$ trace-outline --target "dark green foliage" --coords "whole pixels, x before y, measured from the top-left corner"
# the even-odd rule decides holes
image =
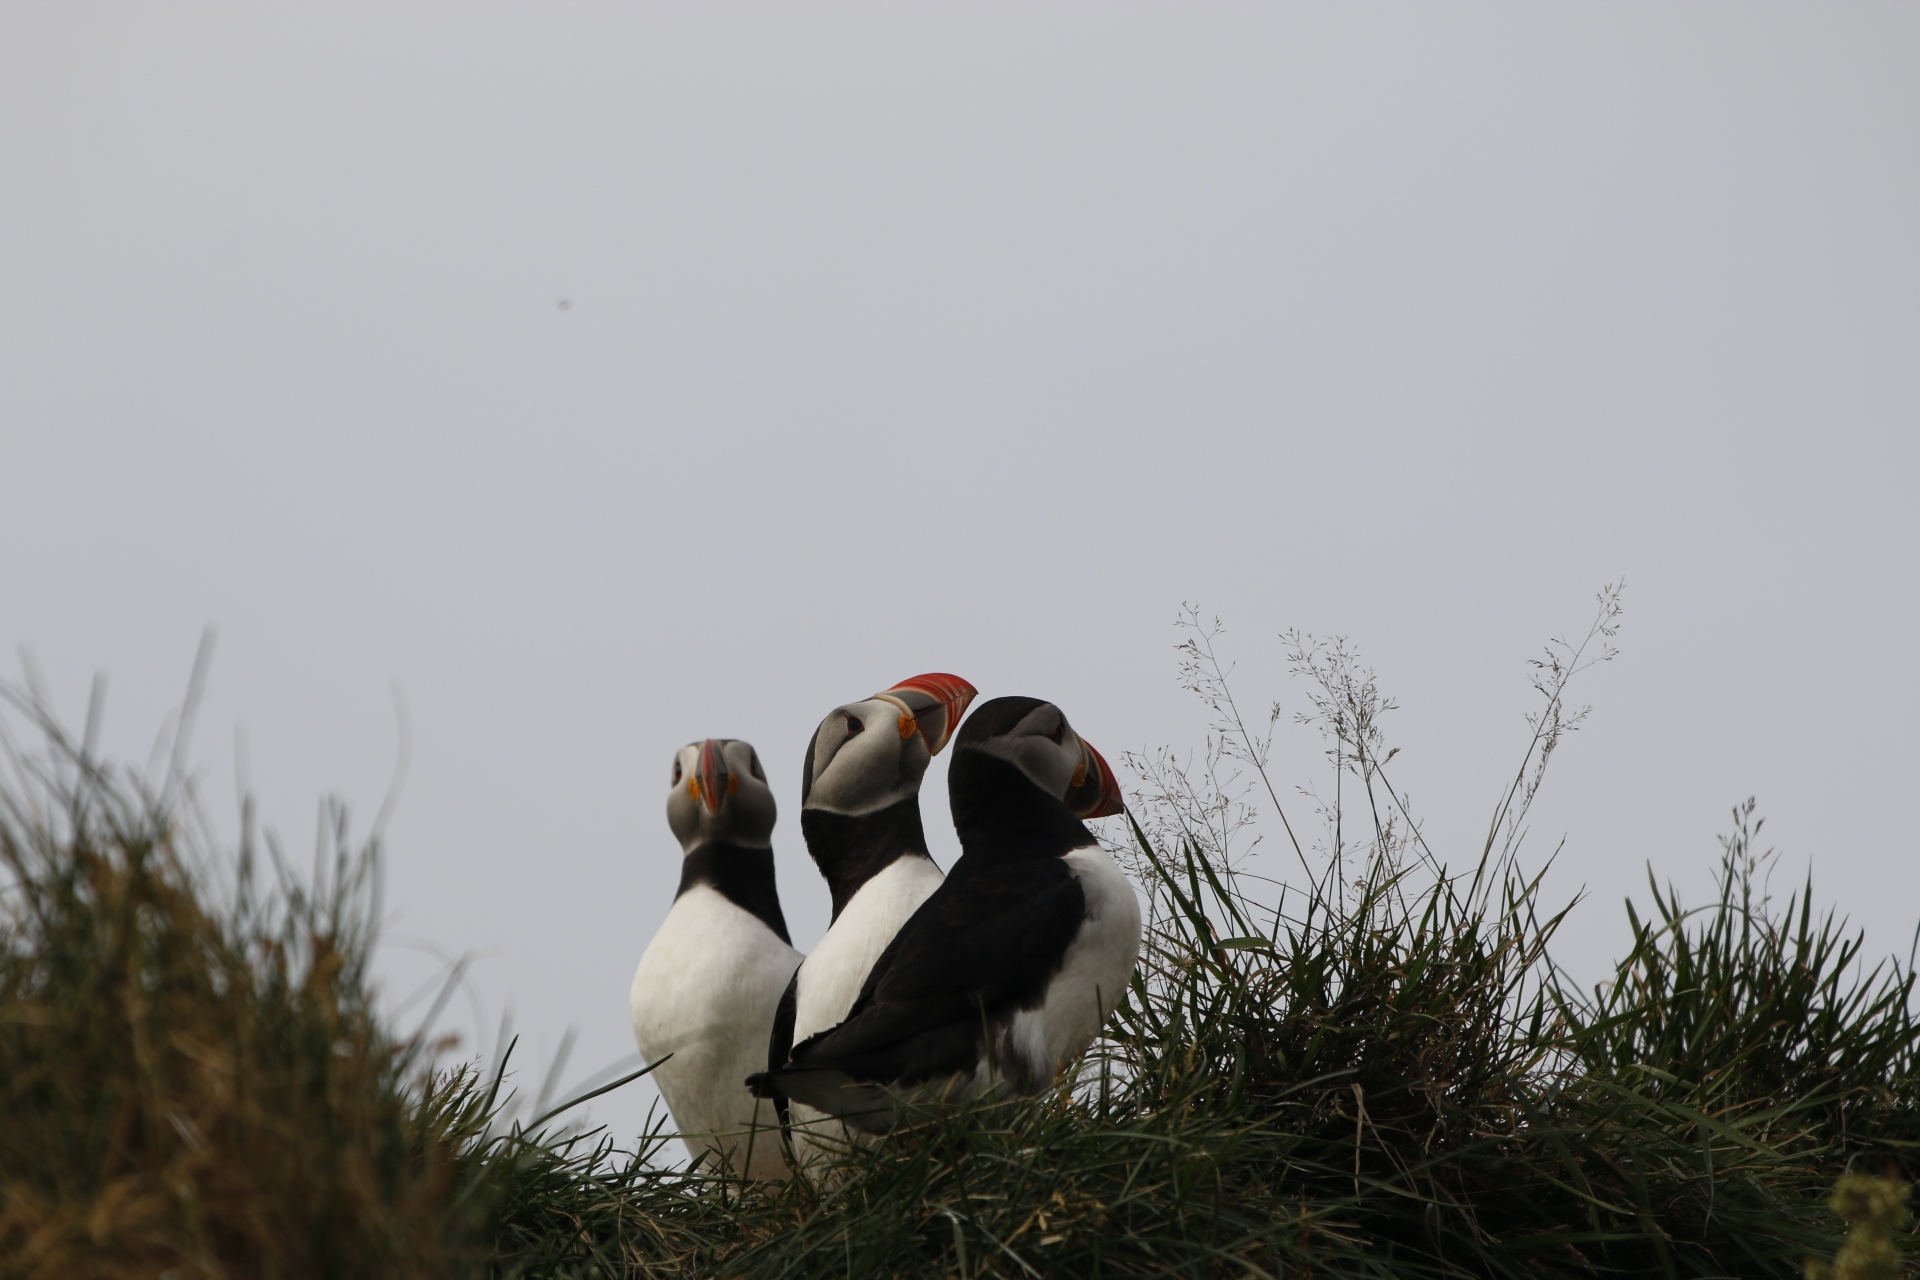
[[[1590,1071],[1628,1082],[1652,1098],[1686,1100],[1712,1112],[1761,1100],[1792,1101],[1797,1120],[1837,1147],[1896,1159],[1920,1139],[1920,1108],[1915,1105],[1917,1030],[1912,1009],[1915,972],[1886,965],[1862,972],[1860,936],[1847,936],[1831,914],[1815,915],[1809,882],[1777,911],[1755,897],[1753,839],[1759,832],[1751,800],[1734,812],[1735,830],[1726,840],[1718,903],[1690,914],[1673,893],[1649,882],[1657,918],[1643,920],[1630,902],[1627,907],[1634,945],[1614,980],[1582,1010],[1580,1052]]]

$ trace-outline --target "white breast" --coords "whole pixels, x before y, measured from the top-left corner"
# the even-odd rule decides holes
[[[1015,1080],[1023,1076],[1031,1088],[1052,1080],[1064,1065],[1090,1044],[1124,994],[1135,968],[1141,937],[1141,911],[1131,882],[1103,849],[1096,847],[1072,851],[1063,858],[1082,887],[1088,916],[1065,954],[1061,967],[1048,986],[1040,1008],[1016,1012],[1002,1040],[1006,1053],[1018,1059]]]
[[[943,874],[930,859],[912,854],[898,858],[859,888],[801,967],[796,995],[795,1043],[844,1021],[879,955],[917,909],[943,883]]]
[[[711,1149],[723,1153],[736,1172],[759,1178],[784,1178],[787,1172],[771,1103],[753,1098],[744,1084],[747,1075],[764,1070],[775,1007],[802,957],[758,919],[706,885],[696,886],[679,896],[639,963],[629,1003],[636,1041],[649,1062],[674,1055],[652,1075],[692,1155]]]
[[[844,1022],[881,952],[915,911],[943,883],[944,875],[929,858],[912,855],[900,857],[866,882],[854,894],[800,969],[796,993],[794,1043]],[[793,1148],[803,1167],[813,1167],[828,1150],[859,1140],[841,1124],[797,1101],[790,1106]]]

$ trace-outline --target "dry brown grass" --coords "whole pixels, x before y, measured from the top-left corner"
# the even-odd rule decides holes
[[[385,1031],[368,1000],[359,899],[368,887],[366,862],[341,853],[328,891],[283,887],[259,896],[244,872],[223,909],[189,871],[193,857],[161,800],[128,779],[110,779],[55,737],[56,758],[25,770],[0,811],[0,864],[11,883],[0,925],[0,1276],[15,1277],[417,1277],[463,1272],[468,1215],[458,1212],[455,1141],[415,1101],[416,1054]]]

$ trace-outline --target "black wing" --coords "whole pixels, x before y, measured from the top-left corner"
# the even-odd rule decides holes
[[[1065,863],[1055,858],[985,865],[962,858],[946,881],[913,915],[878,959],[846,1021],[796,1046],[790,1057],[795,1068],[837,1067],[857,1079],[907,1084],[970,1069],[977,1063],[984,1023],[998,1016],[1037,1003],[1086,917],[1085,894]]]

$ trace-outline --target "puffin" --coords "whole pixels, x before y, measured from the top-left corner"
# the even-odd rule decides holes
[[[1101,754],[1077,735],[1058,706],[1032,697],[1001,697],[979,706],[955,737],[948,793],[962,854],[944,880],[902,927],[875,962],[845,1020],[794,1045],[785,1066],[758,1073],[747,1081],[754,1094],[824,1111],[865,1135],[887,1132],[904,1106],[985,1096],[1009,1097],[1043,1092],[1096,1035],[1132,980],[1141,938],[1141,914],[1132,884],[1085,825],[1085,820],[1125,811],[1117,781]]]
[[[667,819],[683,850],[681,879],[673,904],[640,960],[631,989],[630,1010],[636,1042],[648,1062],[665,1059],[652,1074],[691,1157],[751,1179],[783,1181],[789,1172],[781,1144],[775,1107],[754,1098],[740,1080],[763,1062],[776,1006],[803,957],[793,948],[778,898],[771,840],[778,810],[760,760],[751,744],[738,739],[709,739],[682,747],[673,761]]]
[[[904,680],[867,699],[837,707],[820,722],[807,748],[803,764],[801,824],[808,850],[830,891],[832,916],[828,931],[795,973],[781,1001],[767,1047],[766,1067],[784,1067],[791,1044],[837,1025],[847,1016],[872,966],[900,927],[940,885],[944,876],[928,851],[919,804],[920,785],[932,758],[944,748],[977,692],[969,682],[948,673],[927,673]],[[819,1151],[821,1114],[803,1103],[788,1115],[784,1098],[775,1100],[790,1128],[796,1159],[808,1164]]]

